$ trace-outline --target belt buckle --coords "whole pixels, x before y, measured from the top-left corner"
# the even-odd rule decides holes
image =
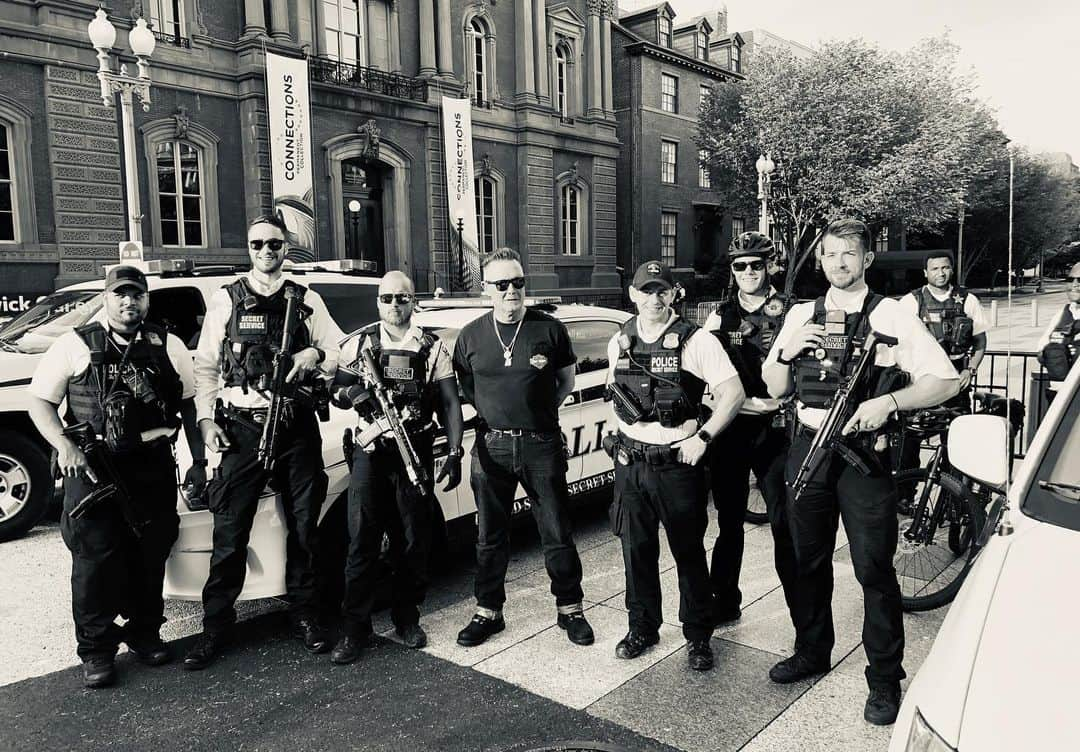
[[[518,437],[522,437],[525,433],[523,429],[510,429],[503,432],[510,436],[516,438]]]
[[[266,413],[253,411],[251,413],[251,417],[254,423],[261,425],[265,423],[266,419]]]
[[[624,466],[629,466],[631,463],[631,458],[629,453],[624,447],[619,447],[616,454],[617,461]]]

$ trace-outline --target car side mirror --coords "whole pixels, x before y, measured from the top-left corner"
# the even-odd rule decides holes
[[[1007,420],[998,416],[981,414],[957,416],[949,425],[947,446],[949,462],[959,471],[979,482],[999,489],[1003,488],[1008,478],[1010,466],[1011,440]]]

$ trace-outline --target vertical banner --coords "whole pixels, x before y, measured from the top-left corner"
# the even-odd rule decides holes
[[[448,207],[448,223],[450,227],[452,253],[450,276],[452,287],[459,292],[478,289],[481,280],[478,249],[478,236],[473,169],[471,121],[471,100],[467,98],[461,99],[443,96],[441,100],[443,136]]]
[[[266,83],[273,200],[274,210],[282,215],[291,233],[288,258],[298,262],[317,260],[312,162],[313,152],[310,123],[311,115],[307,61],[266,52]]]

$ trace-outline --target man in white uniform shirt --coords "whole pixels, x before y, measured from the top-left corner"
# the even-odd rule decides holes
[[[629,614],[629,633],[616,645],[616,657],[633,660],[658,641],[662,622],[658,525],[663,524],[678,572],[680,596],[679,616],[688,645],[689,668],[704,672],[715,664],[709,640],[713,629],[712,595],[703,541],[707,523],[707,491],[703,459],[709,442],[731,422],[745,396],[739,376],[719,341],[709,333],[680,319],[671,308],[674,283],[670,269],[656,260],[643,263],[634,276],[629,292],[638,312],[608,344],[608,387],[619,431],[605,440],[605,448],[615,461],[615,497],[611,510],[612,530],[621,539],[626,577],[626,604]],[[702,397],[707,388],[715,400],[713,413],[703,425],[699,423]]]
[[[769,678],[778,683],[793,682],[829,670],[834,637],[832,621],[832,562],[838,518],[843,518],[854,570],[864,594],[863,642],[870,663],[865,672],[870,689],[863,718],[879,726],[894,723],[899,706],[904,640],[900,592],[893,564],[898,532],[895,489],[881,432],[894,412],[935,406],[953,397],[959,390],[959,377],[945,353],[919,319],[894,300],[875,295],[865,286],[865,270],[873,260],[868,227],[858,220],[846,219],[831,223],[823,236],[818,257],[831,287],[823,298],[792,307],[763,366],[763,378],[772,397],[795,395],[797,422],[785,474],[790,486],[839,385],[847,380],[870,331],[880,338],[867,386],[853,394],[857,406],[842,430],[848,441],[864,455],[871,470],[866,476],[833,453],[812,477],[798,503],[789,490],[788,510],[796,551],[797,571],[797,653],[772,667]],[[893,366],[910,374],[911,385],[890,392],[881,369]]]
[[[253,220],[247,232],[252,271],[213,294],[206,314],[195,357],[196,403],[199,424],[208,450],[222,453],[221,464],[207,491],[209,506],[214,516],[213,547],[208,578],[203,591],[204,633],[185,657],[184,668],[193,671],[207,667],[228,644],[236,618],[234,604],[243,587],[247,560],[247,544],[261,494],[271,477],[282,499],[286,528],[286,588],[295,635],[313,654],[331,649],[329,639],[319,624],[313,556],[319,511],[327,490],[327,477],[323,469],[322,440],[315,416],[315,406],[298,391],[291,394],[285,419],[280,422],[272,469],[267,473],[257,453],[272,394],[268,389],[274,354],[281,345],[288,295],[299,295],[299,318],[292,331],[291,368],[286,378],[291,393],[294,387],[318,387],[316,380],[331,376],[337,365],[342,335],[317,293],[281,275],[287,247],[286,228],[279,215],[264,215]]]
[[[1055,387],[1066,378],[1071,367],[1076,361],[1080,343],[1080,262],[1072,266],[1067,275],[1067,302],[1053,319],[1050,325],[1043,333],[1036,346],[1040,362],[1044,365],[1051,380],[1051,385]]]

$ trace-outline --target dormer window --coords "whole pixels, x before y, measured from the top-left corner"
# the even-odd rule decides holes
[[[658,41],[659,45],[670,48],[672,44],[672,23],[671,19],[661,14],[658,19],[659,31],[659,37]]]
[[[709,36],[704,30],[700,30],[696,35],[697,45],[697,58],[701,60],[708,60]]]
[[[730,56],[731,62],[730,69],[737,73],[741,73],[741,48],[739,44],[733,41],[730,48]]]

